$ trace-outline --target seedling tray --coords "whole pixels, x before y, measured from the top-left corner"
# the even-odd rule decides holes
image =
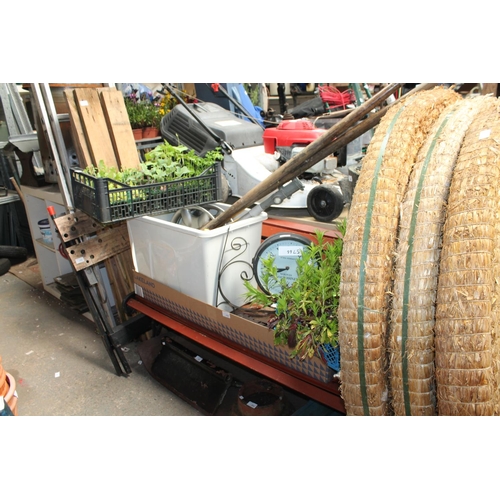
[[[221,163],[216,163],[205,171],[199,176],[167,182],[142,185],[133,187],[108,178],[99,178],[85,173],[79,169],[71,169],[71,176],[74,206],[101,223],[112,223],[128,219],[149,215],[158,215],[184,208],[222,201],[222,189],[221,185],[222,167]]]

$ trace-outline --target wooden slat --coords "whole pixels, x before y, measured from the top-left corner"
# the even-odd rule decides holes
[[[130,245],[126,223],[122,225],[106,228],[87,240],[67,248],[68,255],[76,271],[82,270],[106,260],[129,249]]]
[[[66,99],[71,128],[71,134],[73,142],[78,158],[80,167],[83,169],[92,164],[92,160],[89,149],[87,145],[85,135],[75,101],[76,97],[75,97],[73,89],[64,89],[64,95]]]
[[[318,230],[323,233],[325,241],[333,241],[342,236],[342,235],[337,229],[327,230],[322,227],[300,223],[288,220],[269,218],[263,221],[262,234],[262,238],[264,239],[280,232],[290,232],[308,237],[317,243],[315,232]]]
[[[57,228],[59,234],[63,242],[67,242],[93,234],[100,230],[104,229],[106,227],[85,213],[76,209],[74,213],[63,215],[55,219],[54,222]]]
[[[135,141],[125,105],[124,98],[122,92],[114,88],[104,88],[99,90],[103,113],[107,123],[110,137],[115,153],[118,164],[119,169],[135,168],[139,168],[140,162],[138,153]]]
[[[75,100],[85,135],[86,142],[89,149],[93,165],[97,166],[101,160],[108,166],[117,166],[117,160],[113,148],[105,117],[102,111],[101,103],[97,89],[91,89],[82,88],[74,90],[76,98]]]
[[[110,284],[115,300],[117,311],[122,322],[126,320],[127,316],[123,307],[123,301],[130,293],[134,291],[132,270],[134,266],[130,249],[127,250],[108,259],[104,262],[108,276]]]

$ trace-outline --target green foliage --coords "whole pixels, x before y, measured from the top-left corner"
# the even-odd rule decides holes
[[[129,97],[125,97],[124,100],[126,109],[132,129],[142,128],[144,119],[143,116],[143,108],[139,107],[140,103],[134,99]]]
[[[148,100],[138,100],[133,97],[124,97],[125,106],[132,129],[148,127],[159,127],[162,116],[160,112],[160,107],[155,105],[154,103]]]
[[[92,176],[98,178],[106,178],[118,182],[123,183],[123,173],[115,166],[107,166],[102,159],[97,167],[93,165],[89,165],[84,169],[84,173]],[[115,189],[120,187],[110,181],[109,185],[109,189]]]
[[[102,160],[97,167],[90,165],[83,172],[94,177],[106,178],[131,186],[141,186],[154,183],[162,183],[199,176],[210,167],[224,158],[220,148],[210,151],[203,157],[198,156],[195,152],[184,146],[173,146],[165,141],[144,155],[147,161],[141,163],[139,169],[124,169],[120,171],[116,166],[106,166]],[[110,183],[109,189],[115,189],[121,187]]]
[[[154,127],[159,128],[161,119],[160,108],[154,103],[149,101],[145,101],[147,102],[141,103],[144,107],[144,120],[143,118],[144,127]]]
[[[218,161],[223,160],[223,155],[220,148],[207,152],[204,157],[200,157],[192,150],[182,145],[174,146],[165,141],[145,155],[146,162],[142,164],[144,172],[153,182],[160,182],[201,175],[208,168]]]
[[[251,101],[254,106],[259,106],[260,104],[259,88],[258,84],[253,85],[248,83],[244,83],[243,85],[245,90]]]
[[[280,283],[281,289],[279,293],[268,295],[248,282],[244,282],[247,292],[246,297],[250,302],[266,307],[275,304],[276,312],[270,323],[274,330],[276,345],[288,345],[292,350],[290,356],[302,359],[315,356],[320,345],[329,344],[335,347],[338,341],[338,323],[337,312],[339,300],[340,278],[340,265],[344,238],[339,238],[332,242],[325,242],[324,233],[318,230],[316,234],[317,242],[304,250],[297,262],[298,276],[291,286],[287,286],[286,280],[279,280],[276,267],[272,257],[262,262],[264,269],[262,278],[265,283]],[[345,235],[346,224],[345,220],[337,226],[341,234]]]

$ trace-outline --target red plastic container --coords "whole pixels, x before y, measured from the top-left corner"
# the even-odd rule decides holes
[[[296,120],[284,120],[276,127],[272,128],[268,128],[264,131],[263,136],[264,147],[265,153],[272,154],[276,151],[276,147],[306,146],[315,140],[327,131],[324,129],[316,128],[312,122],[306,119],[298,119]]]

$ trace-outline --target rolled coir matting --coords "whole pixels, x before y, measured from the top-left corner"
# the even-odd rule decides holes
[[[395,259],[394,279],[389,327],[389,370],[391,403],[394,415],[435,415],[437,410],[434,362],[434,334],[436,299],[443,226],[452,173],[466,132],[473,120],[495,98],[479,96],[472,99],[464,99],[445,109],[430,131],[412,170],[407,190],[403,199]]]
[[[338,313],[341,365],[340,380],[342,393],[347,415],[389,415],[387,335],[389,295],[391,291],[393,263],[401,204],[412,167],[429,131],[444,109],[463,98],[453,90],[437,87],[402,99],[394,104],[378,125],[368,148],[354,192],[349,211],[342,255],[340,294]]]
[[[438,282],[435,333],[435,364],[438,415],[498,415],[499,362],[498,331],[498,283],[500,276],[500,112],[498,99],[494,99],[472,122],[466,134],[452,177],[444,229]]]

